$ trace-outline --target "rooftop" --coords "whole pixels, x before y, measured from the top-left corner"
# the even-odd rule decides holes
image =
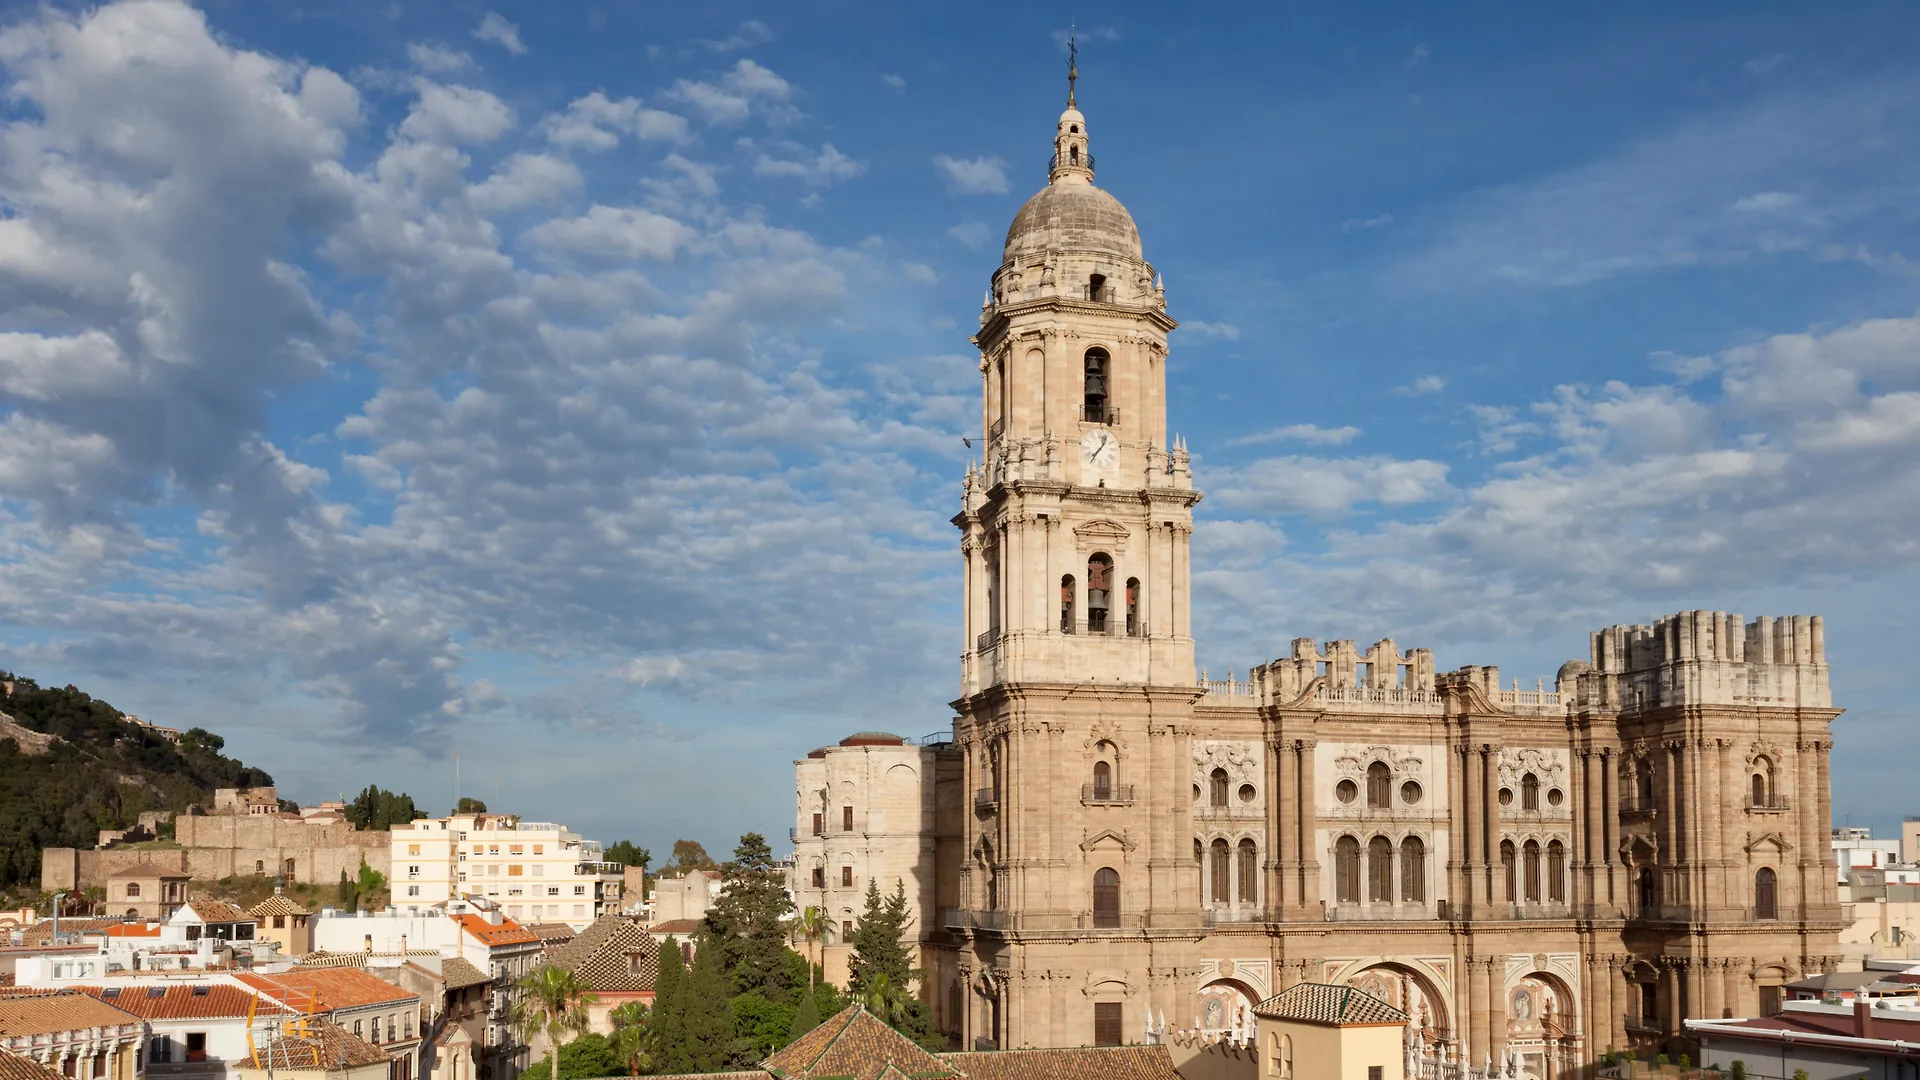
[[[172,984],[95,987],[86,985],[78,990],[147,1021],[214,1018],[239,1018],[249,1016],[256,1005],[269,1014],[276,1008],[273,1004],[260,1002],[255,994],[245,989],[227,984]]]
[[[30,1058],[0,1048],[0,1080],[65,1080],[62,1073],[42,1065]]]
[[[50,993],[0,996],[0,1037],[32,1035],[139,1024],[138,1017],[79,991],[61,990]]]
[[[1345,984],[1299,983],[1261,1002],[1254,1007],[1254,1014],[1264,1018],[1286,1020],[1338,1027],[1388,1025],[1400,1025],[1408,1022],[1410,1016],[1381,999]]]
[[[303,1039],[290,1034],[280,1036],[264,1047],[256,1050],[250,1062],[251,1067],[301,1071],[319,1071],[339,1068],[385,1064],[394,1060],[392,1056],[329,1021],[316,1019],[309,1025],[310,1037]]]
[[[417,1002],[419,996],[355,967],[331,967],[313,968],[297,967],[276,974],[236,973],[235,978],[276,1000],[282,1000],[291,996],[297,1001],[301,995],[311,995],[315,1011],[328,1011],[388,1003]]]

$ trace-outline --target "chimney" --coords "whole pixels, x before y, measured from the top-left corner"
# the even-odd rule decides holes
[[[400,934],[400,952],[403,959],[408,955],[407,940],[407,934]]]
[[[1860,1038],[1868,1038],[1870,1026],[1872,1009],[1872,1002],[1856,993],[1853,1006],[1854,1035]]]
[[[364,937],[363,952],[369,956],[373,951],[373,935],[367,933]]]

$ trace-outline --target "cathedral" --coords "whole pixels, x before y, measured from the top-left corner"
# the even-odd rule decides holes
[[[901,879],[920,901],[923,990],[941,1026],[966,1049],[1074,1046],[1248,1031],[1252,1005],[1299,982],[1350,983],[1407,1012],[1409,1076],[1583,1077],[1609,1051],[1683,1048],[1684,1020],[1777,1012],[1784,984],[1833,965],[1841,914],[1829,841],[1831,705],[1821,619],[1690,611],[1591,633],[1587,659],[1565,663],[1552,686],[1503,688],[1497,667],[1436,671],[1430,649],[1297,638],[1243,681],[1196,678],[1189,563],[1197,492],[1184,444],[1167,433],[1166,364],[1175,321],[1130,213],[1095,181],[1087,121],[1070,94],[1055,131],[1048,182],[1015,215],[978,320],[984,459],[964,477],[958,526],[965,569],[965,643],[951,739],[897,747],[874,786],[826,778],[835,747],[801,762],[797,864],[819,887]],[[842,745],[872,761],[880,733]],[[868,796],[901,804],[884,815],[853,807]]]

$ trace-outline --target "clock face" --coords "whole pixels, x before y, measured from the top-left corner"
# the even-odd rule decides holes
[[[1117,459],[1118,444],[1110,432],[1102,430],[1087,436],[1082,440],[1082,454],[1084,463],[1097,469],[1104,470],[1110,468]]]

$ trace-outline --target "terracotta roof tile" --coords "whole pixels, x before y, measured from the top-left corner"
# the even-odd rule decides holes
[[[488,945],[516,944],[539,944],[542,939],[511,919],[504,919],[498,924],[492,923],[482,916],[466,913],[452,916],[466,932]]]
[[[186,905],[203,923],[222,923],[255,921],[246,912],[231,904],[221,901],[202,898],[189,901]]]
[[[269,1068],[296,1071],[331,1070],[343,1063],[350,1067],[383,1064],[394,1060],[392,1056],[328,1020],[314,1020],[308,1025],[309,1037],[303,1039],[290,1033],[278,1037],[266,1046],[255,1050],[249,1063],[254,1068]]]
[[[1378,998],[1345,984],[1299,983],[1257,1004],[1254,1008],[1256,1016],[1334,1026],[1351,1026],[1405,1024],[1410,1020],[1407,1014]]]
[[[172,984],[168,985],[134,985],[122,987],[78,987],[80,991],[145,1020],[159,1020],[246,1017],[259,999],[255,993],[242,988],[223,984]],[[271,1014],[277,1007],[270,1002],[259,1002],[259,1011]]]
[[[458,989],[494,981],[491,976],[463,958],[454,957],[442,961],[440,973],[445,989]]]
[[[138,1024],[139,1019],[128,1012],[76,991],[61,990],[46,994],[14,994],[0,997],[0,1036],[19,1036]]]
[[[170,880],[190,880],[190,875],[185,872],[146,863],[140,863],[109,875],[107,880],[160,878]]]
[[[107,927],[104,932],[107,937],[161,937],[162,929],[159,923],[127,923],[121,925]]]
[[[957,1077],[956,1070],[856,1004],[823,1021],[820,1026],[767,1058],[761,1066],[779,1080],[822,1080],[829,1077],[856,1080],[878,1080],[890,1067],[916,1080]]]
[[[569,923],[527,923],[525,928],[550,945],[564,944],[576,936],[576,932]]]
[[[693,919],[679,919],[659,922],[651,924],[647,927],[649,933],[655,935],[663,935],[688,936],[698,931],[702,921]]]
[[[64,1080],[62,1074],[27,1057],[10,1051],[0,1049],[0,1080]]]
[[[596,920],[577,936],[549,953],[549,963],[570,970],[584,979],[593,990],[601,992],[636,992],[653,990],[658,967],[659,944],[632,920],[618,915],[607,915]]]
[[[256,918],[263,918],[275,916],[292,916],[313,914],[282,894],[276,894],[251,907],[246,913]]]
[[[328,1011],[397,1002],[418,1002],[419,996],[357,968],[347,967],[308,968],[297,967],[276,974],[236,973],[237,979],[277,1000],[287,999],[298,1008],[305,997],[311,996],[313,1011]]]
[[[946,1053],[938,1056],[969,1080],[1180,1080],[1165,1046],[1123,1046]]]

